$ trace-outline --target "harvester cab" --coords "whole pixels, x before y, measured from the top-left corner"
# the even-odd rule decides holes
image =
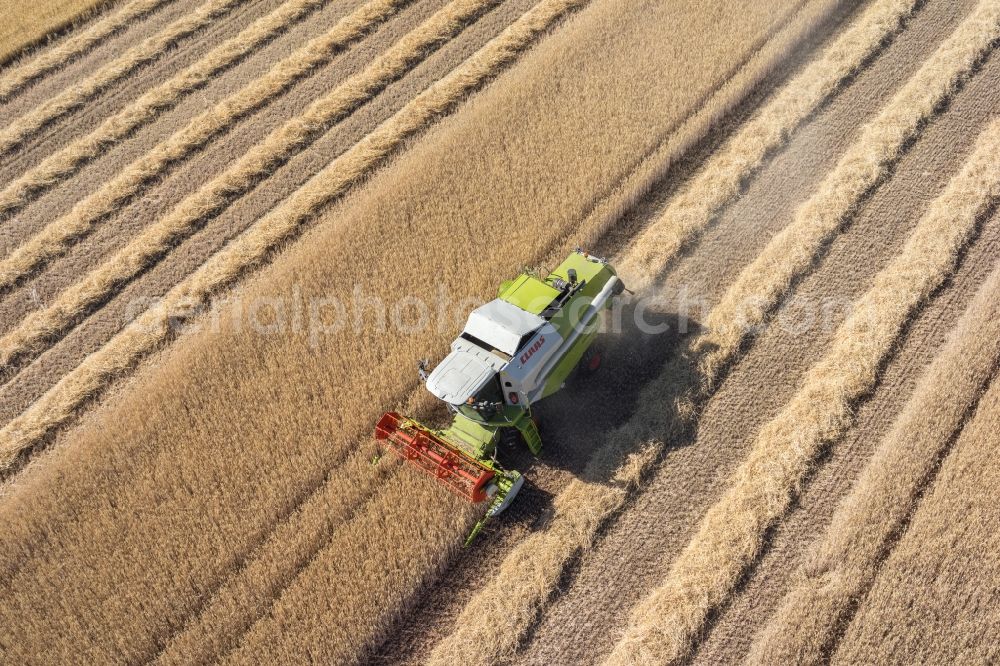
[[[387,448],[472,503],[489,501],[488,509],[465,542],[470,544],[487,520],[505,510],[524,483],[521,473],[504,468],[497,460],[499,442],[523,442],[534,455],[540,455],[542,444],[530,407],[560,389],[588,351],[597,332],[600,315],[626,288],[605,260],[577,250],[543,279],[529,272],[501,284],[497,298],[473,310],[461,334],[454,341],[447,356],[428,374],[422,361],[419,371],[427,389],[454,413],[449,427],[437,431],[394,412],[385,413],[376,426],[375,437]]]

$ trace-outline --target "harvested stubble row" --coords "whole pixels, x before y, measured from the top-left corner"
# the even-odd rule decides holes
[[[950,335],[948,341],[926,371],[907,404],[837,512],[819,542],[811,547],[793,586],[778,609],[755,639],[749,659],[755,664],[816,663],[828,658],[834,642],[850,617],[851,609],[869,588],[882,561],[911,516],[914,505],[959,432],[1000,363],[1000,265],[983,284]]]
[[[119,397],[41,465],[31,465],[0,509],[0,557],[7,587],[34,600],[19,610],[18,624],[39,638],[20,645],[41,653],[51,650],[51,627],[71,613],[78,628],[116,626],[124,641],[144,642],[147,621],[120,607],[96,607],[83,601],[105,583],[102,567],[115,565],[104,553],[117,552],[131,564],[116,573],[116,590],[154,590],[158,613],[169,606],[173,617],[185,616],[188,596],[198,598],[216,586],[305,499],[301,490],[316,487],[368,431],[377,413],[412,385],[412,349],[445,347],[456,323],[416,333],[380,329],[369,313],[356,330],[329,331],[314,348],[307,334],[269,336],[247,329],[192,334],[140,382],[153,382]],[[265,295],[300,283],[302,298],[333,297],[349,303],[359,267],[378,278],[376,296],[391,304],[394,294],[411,293],[433,300],[438,287],[416,263],[403,262],[370,239],[391,238],[401,223],[415,227],[407,252],[425,256],[449,255],[434,277],[457,298],[491,293],[498,275],[533,259],[539,245],[571,231],[591,193],[607,189],[634,165],[629,157],[655,143],[650,127],[666,132],[742,53],[731,51],[733,32],[762,30],[771,22],[769,3],[723,6],[708,14],[700,1],[682,5],[650,2],[637,9],[602,0],[537,47],[517,71],[477,97],[464,112],[445,122],[432,141],[422,141],[336,211],[337,223],[321,224],[307,241],[291,246],[251,287]],[[392,125],[405,129],[421,118],[424,126],[512,58],[573,3],[546,2],[464,66]],[[87,368],[61,387],[83,388],[76,401],[89,394],[83,383],[122,363],[155,347],[165,336],[160,330],[130,333],[87,361]],[[478,238],[498,251],[493,267],[476,264],[473,247],[452,232],[473,217],[481,221]],[[305,579],[295,584],[296,595],[312,589],[302,623],[331,605],[348,605]],[[402,586],[433,571],[435,559],[421,555],[424,571],[397,567],[377,574]],[[227,257],[239,267],[256,262],[268,244],[248,241]],[[464,531],[428,508],[418,518],[439,525],[459,545]],[[378,507],[402,525],[414,520],[412,508],[390,503]],[[50,410],[36,409],[36,420],[78,405],[50,395]],[[65,637],[79,651],[99,652],[82,631]],[[597,44],[608,55],[583,72],[578,64]],[[274,240],[300,221],[273,217]],[[515,195],[531,185],[549,208]],[[138,412],[136,398],[153,392],[163,398]],[[654,36],[668,27],[677,37],[666,50]],[[648,86],[652,75],[677,82],[676,90]],[[627,105],[603,103],[610,88],[632,101]],[[51,589],[54,567],[73,582]],[[326,634],[303,626],[303,635],[320,642]],[[587,157],[596,150],[616,157],[597,163]],[[383,134],[367,151],[383,149],[391,135]],[[143,515],[143,530],[136,530],[126,516]],[[623,83],[619,73],[638,66],[635,78]],[[227,276],[218,265],[201,277]],[[553,80],[567,85],[553,97]],[[720,32],[707,29],[722,22],[730,29]],[[254,641],[274,624],[257,627]],[[310,197],[324,192],[322,179]],[[352,358],[334,351],[356,349]],[[371,541],[366,552],[380,552]]]
[[[919,134],[922,124],[973,70],[977,63],[992,50],[995,41],[1000,35],[1000,1],[983,0],[920,69],[888,103],[880,114],[863,128],[857,140],[820,185],[816,193],[799,208],[792,222],[776,236],[738,279],[704,321],[708,333],[701,336],[696,350],[703,354],[702,369],[708,387],[716,383],[745,340],[747,331],[762,324],[799,275],[807,271],[820,251],[849,219],[851,211],[862,196],[879,182],[898,159],[907,142]]]
[[[677,662],[688,654],[709,613],[726,599],[742,573],[760,551],[767,528],[783,514],[821,448],[834,442],[851,422],[853,406],[876,382],[880,365],[889,354],[907,320],[953,270],[980,217],[1000,194],[1000,172],[994,168],[995,153],[1000,147],[1000,120],[991,124],[978,139],[974,153],[928,210],[897,257],[875,277],[874,283],[836,333],[829,350],[807,374],[797,394],[758,435],[750,455],[737,470],[722,498],[709,510],[691,541],[673,564],[666,580],[637,606],[623,638],[607,662],[617,664]]]
[[[750,47],[752,51],[746,59],[735,63],[723,82],[704,97],[697,112],[687,117],[671,132],[661,137],[658,144],[644,152],[631,172],[609,192],[604,192],[583,220],[578,243],[589,247],[600,242],[602,237],[654,188],[685,155],[731,114],[735,100],[745,100],[757,87],[781,70],[779,63],[786,63],[803,44],[813,36],[819,27],[829,22],[840,12],[850,11],[851,4],[836,0],[799,0],[782,8],[784,13],[775,13],[775,22],[768,31],[758,36]]]
[[[517,545],[505,558],[499,574],[470,602],[456,623],[456,630],[436,647],[433,658],[438,664],[456,660],[502,660],[510,655],[563,574],[565,566],[576,553],[592,546],[597,524],[586,519],[592,512],[605,513],[619,509],[626,500],[626,494],[598,484],[576,482],[564,491],[575,496],[573,501],[556,500],[560,508],[551,524],[552,536],[540,533]],[[758,168],[767,151],[784,142],[798,124],[865,61],[883,43],[915,5],[913,1],[886,0],[872,5],[837,37],[803,72],[782,88],[740,133],[723,150],[726,159],[712,158],[694,182],[664,214],[656,235],[663,234],[662,224],[674,223],[675,216],[686,220],[700,213],[705,224],[725,202],[725,197],[716,198],[716,188],[726,191],[725,183],[739,184],[745,176]],[[642,444],[651,433],[670,430],[668,411],[660,405],[666,378],[677,378],[685,372],[690,354],[681,354],[646,390],[637,404],[648,405],[618,432],[613,433],[587,469],[596,478],[606,478],[621,458],[621,453]],[[675,258],[681,244],[632,244],[617,260],[630,284],[644,285],[644,274],[628,269],[642,265],[653,274],[656,262],[667,264]],[[539,552],[545,553],[545,568],[521,565],[536,560]],[[689,202],[701,198],[715,205],[695,209]],[[789,103],[804,89],[812,94],[802,95],[803,105]],[[767,146],[758,145],[758,137],[769,137]],[[573,529],[581,521],[593,529]],[[655,463],[655,455],[644,458],[647,465]],[[507,602],[517,598],[516,609]]]
[[[6,185],[0,193],[0,218],[23,206],[39,194],[52,187],[77,171],[82,165],[99,156],[140,127],[154,121],[160,113],[172,107],[187,95],[267,41],[286,30],[314,10],[325,4],[328,0],[289,0],[268,15],[258,20],[234,37],[219,45],[198,61],[143,95],[124,109],[101,123],[94,131],[73,141],[18,178]]]
[[[492,76],[560,16],[584,0],[544,0],[448,75],[433,85],[357,144],[336,159],[287,199],[168,293],[156,307],[142,314],[131,326],[86,360],[22,414],[0,429],[0,469],[11,466],[20,451],[36,443],[52,429],[70,419],[83,403],[169,337],[173,326],[167,324],[195,311],[214,294],[263,261],[317,211],[345,192],[405,140]]]
[[[966,664],[995,663],[1000,657],[1000,617],[996,612],[1000,599],[1000,517],[1000,468],[996,464],[1000,443],[1000,379],[994,377],[969,423],[965,426],[924,498],[918,503],[908,529],[882,566],[873,585],[831,659],[833,664],[869,663],[877,665],[903,663]]]
[[[639,233],[622,259],[619,269],[636,291],[646,288],[679,256],[680,250],[707,227],[723,207],[737,197],[742,183],[759,168],[767,154],[783,145],[791,133],[860,66],[914,9],[918,0],[889,0],[874,3],[850,26],[838,35],[819,57],[809,62],[803,70],[784,86],[762,110],[754,115],[669,203],[661,216]]]
[[[411,68],[436,47],[455,36],[469,23],[499,0],[456,0],[437,12],[360,72],[352,76],[273,132],[200,189],[188,196],[164,217],[151,223],[143,232],[73,285],[61,293],[46,307],[33,312],[15,329],[0,338],[0,366],[6,366],[23,355],[39,351],[87,314],[90,307],[103,301],[169,251],[176,242],[192,233],[210,217],[217,214],[234,199],[260,184],[279,166]],[[384,150],[376,148],[373,155],[365,155],[329,193],[340,194],[378,158],[383,156]],[[385,133],[394,136],[412,132],[425,121],[419,117],[410,130],[401,133],[396,127]],[[350,163],[360,151],[351,148],[337,163]],[[358,145],[369,146],[376,144],[370,135]],[[119,183],[111,183],[110,190],[121,190]]]
[[[296,82],[327,62],[339,51],[365,35],[374,27],[388,18],[410,0],[371,0],[337,22],[329,31],[314,39],[274,66],[264,75],[196,117],[178,132],[162,141],[119,173],[116,177],[74,205],[68,213],[49,224],[0,261],[0,290],[9,288],[70,246],[145,185],[225,131],[239,118],[274,99]],[[319,127],[309,128],[304,123],[298,129],[302,133],[319,131]],[[376,70],[368,70],[373,74],[381,74]]]
[[[20,91],[23,87],[89,50],[130,23],[152,12],[171,0],[133,0],[117,11],[76,32],[39,54],[28,58],[24,63],[11,67],[0,75],[0,102]],[[100,0],[85,0],[75,3],[60,3],[60,10],[40,21],[38,3],[29,4],[30,10],[16,15],[14,10],[3,8],[12,1],[24,5],[18,0],[9,0],[0,4],[0,15],[5,16],[7,29],[17,31],[17,36],[8,36],[0,31],[0,44],[5,45],[0,51],[0,62],[48,32],[59,29],[59,25],[71,22],[97,5],[106,4]]]
[[[140,66],[158,59],[179,41],[198,32],[239,6],[239,0],[209,0],[196,11],[171,23],[159,33],[146,39],[94,73],[0,130],[0,155],[5,155],[31,137],[48,124],[76,110],[113,83],[124,78]]]

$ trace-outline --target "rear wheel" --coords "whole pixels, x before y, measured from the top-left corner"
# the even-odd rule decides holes
[[[577,366],[575,374],[577,378],[584,379],[593,375],[599,371],[603,360],[601,351],[598,345],[594,344],[586,350]]]

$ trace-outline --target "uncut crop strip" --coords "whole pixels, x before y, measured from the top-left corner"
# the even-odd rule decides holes
[[[239,0],[209,0],[196,11],[173,22],[156,35],[145,40],[99,70],[11,123],[0,132],[0,156],[8,154],[47,125],[81,107],[89,100],[113,83],[123,78],[139,67],[158,59],[171,47],[179,41],[196,33],[240,5]]]
[[[597,243],[604,234],[663,179],[681,155],[691,150],[695,141],[704,137],[732,111],[730,100],[743,100],[770,75],[777,69],[776,63],[785,60],[793,54],[794,49],[844,8],[840,0],[825,0],[821,2],[802,2],[785,17],[788,21],[783,26],[776,24],[774,31],[759,46],[750,57],[741,63],[726,80],[694,114],[666,133],[656,147],[641,156],[632,172],[599,200],[583,220],[577,242],[587,247]],[[644,283],[619,270],[635,292],[641,289]],[[911,6],[918,0],[909,0]]]
[[[492,78],[535,39],[565,13],[583,4],[586,0],[543,0],[446,76],[427,89],[352,148],[337,158],[302,187],[168,293],[163,300],[162,307],[148,311],[63,378],[27,410],[0,429],[0,470],[9,468],[22,450],[38,442],[53,429],[67,422],[82,405],[169,337],[164,313],[182,313],[189,310],[192,303],[201,303],[251,269],[259,265],[321,207],[342,194],[410,137],[443,113],[447,112],[464,97]]]
[[[89,50],[133,21],[139,19],[173,0],[135,0],[126,5],[119,11],[96,22],[21,65],[9,69],[0,76],[0,101],[5,100],[21,90],[27,85]]]
[[[906,322],[955,269],[961,250],[975,233],[979,217],[994,204],[1000,192],[1000,170],[995,169],[995,155],[1000,146],[1000,121],[995,121],[980,135],[973,153],[921,219],[898,256],[876,276],[871,288],[857,303],[849,318],[840,326],[826,355],[808,372],[799,391],[773,420],[760,431],[749,455],[733,475],[724,496],[708,511],[697,531],[672,565],[666,580],[636,607],[624,636],[608,659],[609,664],[674,663],[688,655],[710,612],[724,602],[741,575],[760,552],[766,531],[785,512],[813,461],[824,446],[835,442],[852,422],[854,404],[876,383],[880,365],[891,352]]]
[[[214,76],[231,66],[260,46],[285,31],[312,11],[324,5],[328,0],[289,0],[266,16],[261,18],[232,38],[215,47],[201,59],[148,92],[122,110],[101,123],[99,127],[85,136],[76,139],[0,190],[0,218],[19,208],[74,173],[84,164],[103,154],[118,142],[142,126],[154,121],[158,114],[174,106],[186,95],[202,86]]]
[[[1000,619],[995,612],[1000,599],[1000,560],[995,556],[1000,547],[1000,470],[995,463],[1000,450],[1000,381],[994,376],[924,495],[914,509],[911,521],[882,565],[873,584],[828,663],[843,664],[861,663],[992,664],[1000,660]]]
[[[0,292],[11,287],[71,245],[129,198],[135,195],[146,184],[226,130],[238,119],[279,96],[297,81],[307,76],[349,44],[361,38],[411,0],[371,0],[340,20],[329,30],[271,68],[268,73],[196,117],[181,130],[161,142],[127,167],[112,180],[79,202],[65,215],[51,223],[0,261]]]
[[[570,3],[549,1],[538,5],[461,66],[433,91],[398,114],[393,124],[387,125],[367,144],[369,152],[381,146],[386,149],[403,138],[392,134],[398,130],[419,126],[421,120],[430,121],[448,109],[450,101],[457,102],[461,95],[497,72],[501,66],[515,57],[518,50],[527,47],[532,37],[544,32],[564,13],[576,5]],[[71,418],[74,408],[65,401],[86,400],[97,390],[113,379],[115,372],[129,370],[129,363],[155,348],[159,341],[168,340],[169,330],[161,329],[163,317],[154,312],[139,322],[140,326],[123,332],[104,350],[87,358],[86,365],[65,381],[29,419],[45,418],[46,409],[66,409],[64,416]],[[257,235],[225,251],[185,286],[174,291],[168,304],[171,309],[183,308],[186,294],[193,290],[197,295],[202,289],[221,288],[222,284],[214,278],[225,280],[264,257],[272,247],[260,244],[268,237]],[[23,421],[8,429],[7,434],[19,439],[25,435],[23,425],[32,421]],[[27,560],[17,556],[4,567],[6,571],[19,571]],[[345,438],[369,437],[370,431],[366,423],[363,429],[344,434]],[[33,537],[22,539],[19,544],[30,550],[40,543]],[[66,512],[60,512],[60,517],[47,522],[46,530],[50,531]],[[348,169],[340,172],[349,180],[358,174]],[[321,182],[314,193],[322,193]],[[130,461],[128,469],[136,468]]]
[[[924,372],[918,386],[847,497],[838,508],[821,540],[811,548],[793,586],[786,594],[781,605],[755,639],[748,659],[754,664],[815,663],[828,660],[837,636],[850,620],[851,610],[867,591],[896,538],[903,532],[924,489],[931,483],[939,461],[943,460],[1000,364],[1000,264],[979,289],[938,355]]]
[[[1000,1],[982,0],[962,23],[894,96],[877,117],[866,125],[858,138],[820,185],[816,193],[798,209],[792,222],[780,232],[742,273],[705,320],[706,334],[700,337],[699,350],[704,352],[703,373],[709,386],[716,383],[745,340],[747,331],[762,324],[768,314],[786,293],[797,277],[807,271],[822,248],[848,221],[853,208],[864,194],[876,185],[898,159],[907,142],[918,135],[924,123],[992,48],[1000,33]]]
[[[723,207],[738,196],[741,184],[762,165],[767,155],[785,143],[796,128],[842,85],[913,11],[918,0],[892,0],[873,4],[797,75],[783,87],[764,108],[754,115],[669,203],[661,216],[637,235],[618,269],[636,292],[647,288],[678,256],[682,248],[707,227]]]
[[[217,214],[235,198],[244,194],[268,177],[271,172],[414,66],[437,47],[456,35],[499,0],[454,0],[429,18],[359,73],[351,76],[329,93],[313,102],[304,113],[289,120],[200,189],[188,196],[165,216],[153,223],[138,236],[79,281],[59,294],[48,307],[30,313],[19,326],[0,339],[0,366],[5,366],[23,355],[43,349],[45,344],[80,320],[94,304],[102,302],[168,252],[175,243],[191,234],[209,217]],[[120,190],[120,182],[111,182],[108,187],[112,191]]]
[[[439,664],[478,661],[494,664],[510,657],[540,609],[555,588],[574,554],[592,547],[600,521],[591,521],[591,515],[610,515],[625,505],[628,495],[625,489],[575,479],[555,500],[560,507],[546,532],[537,532],[515,546],[505,558],[499,571],[462,611],[454,631],[434,648],[432,662]],[[852,74],[897,30],[902,19],[911,12],[915,3],[886,0],[873,4],[846,29],[806,70],[812,77],[797,76],[793,82],[805,90],[827,90],[827,94],[813,94],[810,99],[817,106]],[[676,426],[660,403],[662,395],[672,393],[663,381],[681,381],[690,373],[690,350],[672,361],[658,379],[643,389],[639,412],[601,446],[589,464],[585,477],[607,478],[628,452],[643,443],[645,455],[632,458],[625,466],[632,469],[629,478],[637,479],[656,463],[660,445],[649,437]],[[796,109],[798,113],[782,116],[791,99],[798,99],[790,83],[773,97],[756,117],[777,119],[773,132],[785,138],[799,124],[814,108]],[[763,150],[757,159],[752,153],[733,160],[713,160],[709,163],[716,174],[704,182],[739,181],[763,158]],[[622,266],[639,264],[631,258],[641,249],[632,243],[615,263]],[[628,284],[636,284],[637,277],[627,273]],[[692,413],[694,404],[686,404],[682,409]],[[750,134],[744,134],[747,148]],[[564,493],[573,500],[562,500]]]

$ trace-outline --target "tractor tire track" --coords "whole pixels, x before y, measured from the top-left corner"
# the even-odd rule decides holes
[[[933,358],[927,357],[913,392],[894,372],[895,360],[887,369],[881,386],[873,400],[862,409],[855,431],[842,447],[852,458],[865,448],[864,440],[879,441],[872,457],[856,477],[846,498],[838,506],[817,540],[805,535],[800,543],[814,542],[789,564],[795,571],[775,581],[788,589],[776,611],[753,628],[754,637],[748,661],[759,664],[793,660],[815,662],[826,659],[883,562],[903,533],[946,452],[950,450],[1000,365],[1000,265],[996,265],[973,295],[962,293],[960,300],[969,302],[958,323],[949,331],[939,331],[954,322],[939,314],[932,317],[931,346],[944,336],[943,345]],[[1000,223],[996,213],[951,285],[928,309],[928,315],[941,307],[958,285],[966,284],[963,273],[978,261],[974,255],[989,244]],[[820,477],[831,476],[836,462],[831,459],[808,486],[803,501],[822,486],[838,495],[840,481],[823,483]],[[876,405],[887,392],[887,386],[898,395],[910,395],[901,409],[878,410]],[[923,314],[910,329],[899,358],[907,358],[912,342],[920,339]],[[898,413],[890,428],[882,413]],[[776,536],[776,543],[794,519],[792,515]]]
[[[739,580],[759,557],[768,530],[783,517],[818,454],[837,441],[853,423],[853,407],[876,385],[879,373],[912,315],[918,312],[956,268],[971,239],[977,237],[981,215],[992,211],[1000,192],[1000,174],[991,168],[994,154],[1000,146],[1000,119],[991,120],[978,136],[973,151],[960,170],[927,209],[897,255],[879,271],[848,317],[840,324],[820,360],[808,369],[792,399],[755,435],[753,449],[728,482],[724,494],[705,514],[694,537],[672,564],[667,578],[634,608],[631,623],[609,657],[609,663],[646,663],[654,656],[672,663],[687,657],[713,611],[726,604]]]
[[[829,525],[834,512],[870,459],[875,448],[888,431],[896,415],[902,410],[923,372],[935,357],[959,317],[995,264],[1000,248],[1000,218],[995,217],[985,225],[981,236],[970,249],[949,284],[909,326],[895,356],[887,366],[875,392],[859,409],[856,424],[822,461],[792,510],[775,529],[766,550],[737,593],[713,621],[706,642],[696,651],[695,662],[703,664],[717,663],[721,660],[746,660],[757,631],[777,609],[784,595],[794,584],[794,576],[805,559],[808,544]]]
[[[996,459],[1000,421],[1000,385],[994,377],[915,508],[908,527],[877,572],[875,581],[831,658],[833,664],[856,663],[860,658],[874,664],[898,663],[911,659],[921,663],[995,663],[1000,656],[1000,644],[994,639],[1000,629],[995,612],[1000,581],[996,556],[1000,526],[997,467],[990,462]]]

